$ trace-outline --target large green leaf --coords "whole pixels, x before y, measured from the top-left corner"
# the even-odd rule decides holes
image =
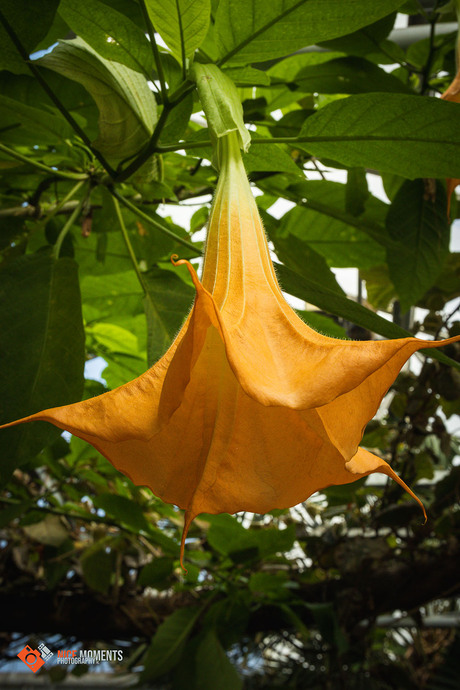
[[[283,217],[277,235],[281,238],[292,235],[300,239],[326,259],[331,267],[351,267],[368,268],[383,262],[385,255],[382,245],[386,239],[386,233],[383,222],[388,207],[373,196],[367,200],[365,212],[358,218],[345,211],[346,201],[346,185],[322,180],[304,182],[293,185],[287,190],[293,200],[298,200],[302,205],[296,206]]]
[[[326,312],[340,316],[357,325],[388,338],[402,338],[413,335],[396,324],[385,319],[360,304],[329,290],[312,279],[302,276],[283,265],[276,263],[275,267],[284,291],[318,307]],[[460,371],[460,364],[434,349],[430,349],[427,353],[430,357],[454,367]]]
[[[366,26],[345,36],[320,43],[329,50],[335,51],[339,51],[356,56],[370,56],[371,59],[379,64],[387,64],[404,60],[405,56],[403,49],[394,43],[386,39],[388,35],[394,26],[396,13],[393,12],[374,23]]]
[[[193,55],[194,51],[199,48],[206,36],[209,27],[211,7],[210,0],[144,0],[151,20],[155,29],[181,63],[185,65],[185,60]]]
[[[324,257],[309,246],[307,242],[302,241],[299,237],[290,234],[286,236],[280,236],[275,234],[270,236],[273,241],[278,258],[287,266],[301,274],[305,272],[315,276],[316,280],[326,287],[334,291],[344,294],[337,282],[334,274],[328,266]]]
[[[107,492],[100,494],[93,499],[94,505],[99,508],[136,533],[149,531],[149,524],[140,505],[127,497]]]
[[[106,542],[102,540],[94,543],[86,549],[82,555],[80,560],[83,577],[89,587],[102,594],[107,594],[110,586],[114,570],[115,553],[106,549]]]
[[[102,276],[94,275],[86,275],[81,282],[81,286],[83,307],[87,309],[87,320],[94,320],[96,316],[93,310],[98,310],[98,320],[121,315],[131,317],[142,312],[142,289],[136,276],[133,271],[125,271]]]
[[[354,57],[335,58],[317,65],[302,68],[294,78],[294,82],[302,92],[309,93],[315,92],[324,93],[334,93],[355,94],[367,92],[395,92],[410,93],[409,89],[398,79],[364,58]]]
[[[25,50],[30,54],[37,45],[46,35],[52,23],[60,0],[40,0],[40,2],[30,2],[30,0],[2,0],[0,10],[3,15],[18,36]],[[16,74],[30,73],[27,67],[5,29],[0,20],[0,69],[6,69]]]
[[[201,641],[196,654],[196,687],[200,690],[216,690],[216,679],[219,690],[241,690],[243,683],[237,672],[231,663],[214,631],[209,629]]]
[[[314,115],[307,119],[299,135],[309,152],[319,157],[327,157],[349,166],[363,166],[412,178],[425,177],[460,177],[460,152],[459,105],[433,98],[394,94],[363,94],[341,99],[321,109]]]
[[[0,376],[1,395],[0,404],[0,422],[5,423],[49,407],[70,403],[80,399],[83,389],[84,337],[76,262],[67,258],[55,260],[44,252],[22,257],[5,266],[0,272],[0,349],[2,365]],[[38,453],[48,442],[60,434],[59,429],[42,422],[24,425],[0,431],[0,449],[5,462],[11,467]]]
[[[106,156],[115,160],[120,160],[133,155],[146,143],[153,130],[156,120],[156,102],[145,78],[137,72],[119,63],[108,60],[100,56],[82,39],[78,38],[68,41],[63,41],[49,54],[39,60],[43,65],[82,84],[94,99],[99,110],[99,137],[93,144]]]
[[[160,143],[163,145],[167,143],[175,143],[182,138],[188,125],[193,109],[193,95],[190,94],[180,102],[170,113],[161,134]]]
[[[341,36],[367,25],[389,14],[403,3],[402,0],[315,0],[227,0],[221,0],[217,12],[215,28],[215,39],[219,48],[221,58],[225,61],[230,60],[234,63],[245,64],[267,60],[286,55],[311,44]]]
[[[251,146],[249,150],[243,157],[245,167],[248,172],[259,172],[270,171],[283,172],[303,177],[303,172],[296,165],[288,153],[279,146],[275,144],[270,144],[264,145],[259,143],[255,146]]]
[[[63,140],[73,136],[73,130],[64,118],[56,111],[27,105],[20,100],[13,99],[5,95],[0,95],[0,128],[8,130],[5,139],[11,143],[36,145],[37,142],[55,144],[59,139]]]
[[[281,552],[286,552],[292,548],[295,538],[295,532],[291,526],[281,531],[274,528],[245,529],[235,517],[225,514],[220,515],[207,515],[202,518],[211,523],[207,536],[209,544],[219,553],[224,556],[229,556],[236,560],[242,560],[245,553],[251,556],[265,557]]]
[[[184,282],[172,272],[154,267],[142,276],[148,293],[144,296],[144,305],[147,318],[148,338],[148,361],[151,365],[162,356],[178,332],[193,301],[194,291],[192,287]]]
[[[144,31],[123,14],[97,0],[80,0],[76,3],[72,0],[61,0],[59,7],[59,12],[73,31],[84,40],[103,58],[121,63],[135,71],[143,73],[150,78],[153,65],[153,55]]]
[[[179,660],[186,642],[201,611],[197,606],[177,609],[160,625],[146,653],[144,660],[144,669],[140,677],[141,683],[152,680],[170,671]]]
[[[407,181],[402,184],[387,214],[386,224],[390,234],[399,244],[397,251],[389,251],[387,258],[390,277],[398,293],[403,311],[407,310],[411,305],[416,303],[435,282],[441,272],[448,253],[450,234],[450,226],[446,212],[446,193],[443,184],[434,180],[430,194],[430,183],[423,180]]]

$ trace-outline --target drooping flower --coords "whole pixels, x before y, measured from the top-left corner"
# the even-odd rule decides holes
[[[375,471],[391,477],[415,498],[412,492],[384,460],[359,447],[366,424],[374,416],[386,391],[409,356],[421,348],[437,347],[459,338],[437,342],[406,338],[397,340],[356,342],[324,337],[305,325],[287,304],[278,285],[262,225],[243,165],[235,131],[218,139],[220,174],[211,214],[201,283],[189,262],[176,260],[176,266],[187,265],[196,288],[195,304],[176,339],[161,360],[136,380],[91,400],[39,412],[11,424],[43,419],[88,441],[114,465],[137,484],[148,486],[157,496],[186,510],[181,549],[182,563],[185,538],[192,519],[201,513],[249,511],[260,513],[297,504],[326,486],[352,482]]]
[[[442,99],[460,104],[460,65],[456,75],[446,91],[445,91],[441,97]],[[448,207],[447,211],[449,216],[452,195],[455,189],[460,183],[460,179],[453,178],[449,178],[446,180],[447,186],[447,191]],[[460,9],[459,14],[460,16]]]

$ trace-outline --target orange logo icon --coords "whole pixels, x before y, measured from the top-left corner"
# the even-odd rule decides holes
[[[31,670],[35,673],[43,666],[44,660],[41,655],[39,649],[33,649],[27,644],[17,655],[28,667]]]

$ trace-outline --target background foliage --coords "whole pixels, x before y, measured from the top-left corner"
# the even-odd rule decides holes
[[[459,105],[438,99],[455,76],[456,30],[441,32],[438,26],[456,20],[453,3],[392,0],[108,0],[2,0],[0,17],[0,350],[2,354],[0,422],[104,392],[139,375],[165,351],[181,324],[195,294],[186,274],[172,269],[169,257],[198,258],[217,174],[211,164],[212,150],[190,68],[192,61],[215,64],[237,85],[253,144],[244,158],[286,292],[318,308],[298,312],[313,327],[337,337],[396,337],[411,332],[437,337],[458,334],[459,254],[449,249],[451,222],[458,212],[454,198],[448,217],[445,178],[460,178]],[[91,447],[42,422],[1,432],[0,597],[4,657],[14,657],[24,640],[124,647],[125,660],[116,673],[139,673],[142,681],[177,689],[239,688],[454,688],[460,638],[451,620],[458,620],[459,511],[460,475],[452,421],[459,412],[459,345],[421,359],[398,378],[377,418],[366,429],[363,445],[383,455],[424,500],[430,518],[424,527],[417,508],[396,484],[370,481],[325,490],[297,508],[261,516],[203,516],[194,522],[187,545],[188,575],[178,568],[181,513],[123,477]],[[424,38],[403,46],[393,40],[396,11],[429,28]],[[367,296],[355,302],[346,297],[331,268],[358,268]],[[91,368],[84,379],[84,364],[99,356],[106,362],[101,383]],[[192,210],[180,226],[167,214],[184,205]],[[56,682],[73,667],[43,667]],[[280,198],[288,201],[280,215],[272,206]],[[386,200],[373,195],[382,182]]]

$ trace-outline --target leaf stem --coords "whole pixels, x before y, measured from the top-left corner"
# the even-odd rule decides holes
[[[142,211],[134,204],[122,196],[114,189],[110,189],[113,197],[120,202],[127,208],[142,219],[163,233],[194,252],[197,256],[201,255],[201,252],[195,245],[180,237],[147,214]]]
[[[137,277],[144,293],[147,294],[147,289],[135,254],[130,240],[117,197],[112,193],[112,200],[119,223],[123,238]]]
[[[55,215],[59,213],[64,206],[79,190],[84,184],[86,180],[81,180],[64,196],[62,200],[55,204],[50,210],[48,214],[40,221],[44,227]]]
[[[111,176],[115,176],[115,171],[107,162],[102,154],[96,149],[92,145],[90,140],[84,131],[76,121],[54,92],[42,75],[39,69],[30,61],[29,56],[16,33],[0,9],[0,22],[26,65],[46,93],[73,129],[81,138],[93,154]]]
[[[73,224],[80,214],[86,199],[85,195],[79,202],[67,220],[59,234],[58,238],[54,247],[53,254],[56,260],[58,259],[61,251],[62,244],[70,229]],[[76,185],[76,188],[81,186],[81,182]]]
[[[0,143],[0,151],[13,158],[25,163],[29,164],[34,167],[55,177],[59,177],[63,179],[76,180],[85,180],[89,177],[83,173],[73,173],[56,170],[24,155]]]
[[[168,94],[164,72],[160,54],[155,38],[155,32],[145,4],[145,0],[139,0],[139,3],[146,27],[149,38],[159,80],[163,104],[168,103]]]

